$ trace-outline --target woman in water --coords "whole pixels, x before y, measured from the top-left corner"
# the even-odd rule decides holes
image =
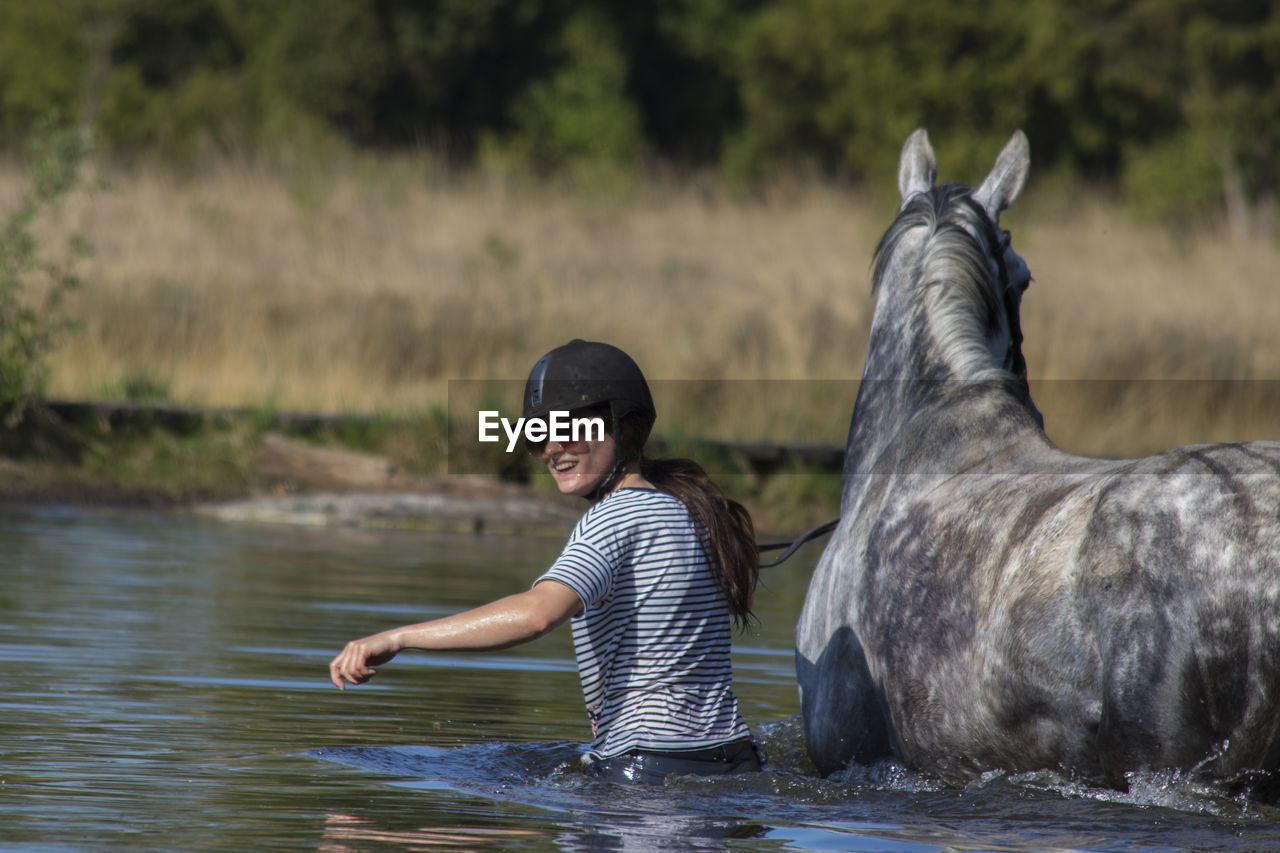
[[[760,563],[750,516],[741,505],[727,498],[695,462],[679,459],[647,459],[642,451],[656,415],[645,377],[627,353],[607,344],[575,340],[548,353],[533,367],[524,391],[524,418],[546,418],[550,412],[570,412],[573,419],[600,417],[607,427],[602,434],[578,440],[529,443],[529,450],[546,465],[561,492],[586,498],[591,503],[556,562],[528,590],[446,618],[389,630],[349,643],[329,666],[336,687],[366,682],[401,650],[497,650],[533,640],[572,618],[575,652],[595,740],[583,759],[592,774],[607,780],[659,783],[671,773],[709,775],[759,770],[760,759],[731,688],[730,621],[741,627],[748,621]]]

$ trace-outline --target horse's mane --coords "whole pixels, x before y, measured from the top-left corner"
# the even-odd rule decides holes
[[[893,255],[906,234],[919,228],[927,229],[920,260],[919,287],[927,323],[942,350],[942,359],[960,376],[971,379],[1008,377],[1009,372],[993,361],[989,340],[1000,331],[1005,306],[999,283],[991,271],[989,251],[972,235],[981,234],[993,252],[999,245],[998,233],[984,209],[972,198],[970,188],[959,183],[947,183],[911,197],[876,248],[874,257],[873,292],[879,289]],[[1017,320],[1009,318],[1010,326]]]

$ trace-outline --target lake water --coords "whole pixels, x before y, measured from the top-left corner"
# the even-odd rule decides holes
[[[340,692],[328,683],[326,664],[348,638],[465,607],[526,586],[555,556],[563,539],[237,525],[181,515],[9,508],[0,516],[0,850],[701,850],[788,851],[1099,850],[1280,850],[1280,814],[1179,774],[1136,776],[1127,796],[1078,786],[1054,774],[993,775],[965,788],[947,788],[892,765],[858,769],[826,780],[808,772],[798,731],[790,635],[818,549],[812,546],[767,575],[757,608],[761,623],[735,649],[736,688],[745,714],[770,756],[766,772],[728,779],[679,781],[662,788],[630,789],[590,781],[575,770],[575,756],[588,732],[567,627],[521,649],[490,655],[404,654],[368,685]]]

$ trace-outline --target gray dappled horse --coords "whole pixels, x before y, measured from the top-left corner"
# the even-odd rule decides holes
[[[877,248],[874,281],[877,298],[864,374],[853,412],[845,462],[841,521],[816,568],[797,629],[797,667],[808,750],[821,772],[889,756],[957,783],[986,770],[1057,768],[1124,789],[1126,770],[1193,766],[1223,777],[1280,765],[1280,443],[1234,443],[1186,447],[1139,460],[1101,460],[1068,455],[1049,441],[1029,394],[1020,344],[1019,304],[1031,276],[996,221],[1021,191],[1030,164],[1026,137],[1016,132],[977,191],[953,183],[934,187],[937,163],[922,129],[906,140],[899,168],[902,211]]]

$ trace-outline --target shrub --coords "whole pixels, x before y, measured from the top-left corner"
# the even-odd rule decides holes
[[[16,207],[0,224],[0,417],[7,428],[15,428],[40,394],[47,371],[46,358],[59,337],[72,323],[63,310],[63,299],[79,282],[75,272],[77,261],[89,253],[89,246],[78,234],[70,237],[62,251],[51,257],[36,235],[36,224],[60,209],[64,200],[81,185],[83,162],[90,149],[88,133],[47,122],[34,134],[31,149],[30,184]]]

